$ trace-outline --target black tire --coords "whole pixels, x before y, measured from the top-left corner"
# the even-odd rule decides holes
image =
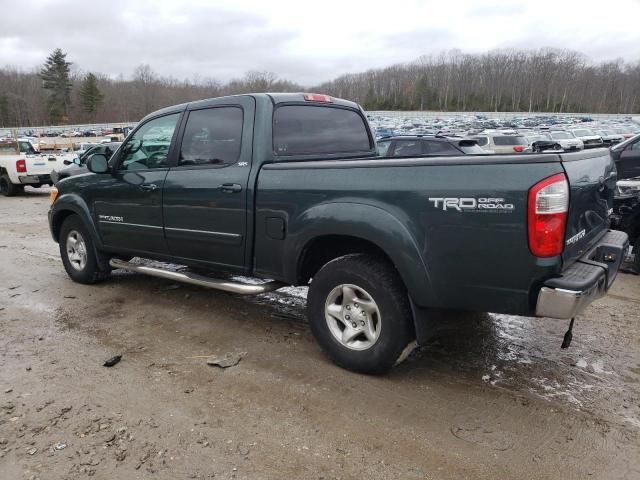
[[[23,187],[13,184],[7,174],[0,175],[0,194],[9,197],[14,196],[23,191]]]
[[[634,260],[633,264],[635,272],[640,275],[640,236],[637,236],[639,237],[635,239],[633,246]]]
[[[384,373],[393,367],[405,349],[415,336],[406,288],[394,267],[385,260],[372,255],[358,254],[349,254],[335,259],[324,265],[314,277],[310,285],[307,303],[308,316],[312,332],[323,350],[338,366],[360,373],[375,374]],[[356,286],[364,295],[368,295],[379,312],[371,314],[371,321],[378,317],[379,334],[372,344],[364,332],[356,337],[356,342],[371,343],[368,347],[360,349],[351,348],[342,343],[332,331],[331,322],[342,329],[342,333],[349,328],[343,317],[340,324],[335,317],[326,313],[326,304],[333,303],[331,299],[342,285],[349,286]],[[356,310],[358,303],[345,303],[344,297],[337,297],[344,307],[341,315],[346,315],[346,307],[352,305],[350,312],[357,319],[356,315],[361,314],[367,318],[368,313]],[[360,329],[359,324],[353,331]]]
[[[77,215],[71,215],[65,219],[62,225],[59,236],[59,243],[60,253],[66,272],[73,281],[84,284],[93,284],[102,281],[107,278],[110,272],[100,270],[92,237],[82,221]],[[78,243],[78,235],[84,246],[84,251],[86,256],[84,263],[69,257],[71,254],[68,250],[68,240],[70,235],[75,237]]]

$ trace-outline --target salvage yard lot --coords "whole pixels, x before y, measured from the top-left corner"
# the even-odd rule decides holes
[[[47,226],[48,192],[28,189],[26,195],[0,200],[0,479],[151,478],[301,478],[504,479],[517,478],[640,478],[640,277],[621,273],[609,296],[595,303],[577,320],[572,348],[559,350],[567,322],[496,315],[462,316],[430,345],[416,352],[386,377],[366,377],[337,368],[322,355],[304,320],[304,288],[246,298],[118,271],[107,283],[91,287],[72,283],[64,271]],[[207,365],[207,357],[247,352],[237,365],[224,369]],[[103,361],[118,354],[123,360],[112,368],[102,367]]]

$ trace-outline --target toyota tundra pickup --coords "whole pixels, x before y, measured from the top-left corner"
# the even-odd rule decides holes
[[[609,229],[616,181],[616,168],[606,149],[567,154],[488,155],[405,158],[377,158],[375,140],[362,109],[355,103],[317,94],[280,93],[220,97],[166,108],[146,116],[110,159],[96,153],[87,160],[88,173],[60,180],[49,214],[50,229],[69,277],[86,285],[105,279],[113,269],[123,269],[242,294],[258,294],[288,285],[309,285],[307,308],[311,330],[324,351],[339,365],[359,372],[378,373],[390,369],[415,341],[423,344],[447,317],[442,312],[456,309],[572,319],[611,287],[628,247],[628,235]],[[247,284],[233,280],[243,275],[265,280]]]

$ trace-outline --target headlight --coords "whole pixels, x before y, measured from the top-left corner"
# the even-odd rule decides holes
[[[58,191],[56,187],[52,187],[50,191],[50,204],[53,204],[55,201],[57,197],[58,193]]]

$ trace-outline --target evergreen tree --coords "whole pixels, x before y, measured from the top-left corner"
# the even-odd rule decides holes
[[[83,110],[94,118],[99,107],[103,104],[104,96],[100,91],[97,84],[97,77],[92,73],[88,73],[82,83],[80,90],[80,99]]]
[[[41,70],[40,75],[43,81],[43,88],[50,91],[48,102],[50,121],[55,124],[67,119],[68,109],[70,105],[70,94],[72,86],[70,78],[70,70],[71,62],[66,62],[66,54],[59,48],[53,51],[47,58],[45,64]]]

